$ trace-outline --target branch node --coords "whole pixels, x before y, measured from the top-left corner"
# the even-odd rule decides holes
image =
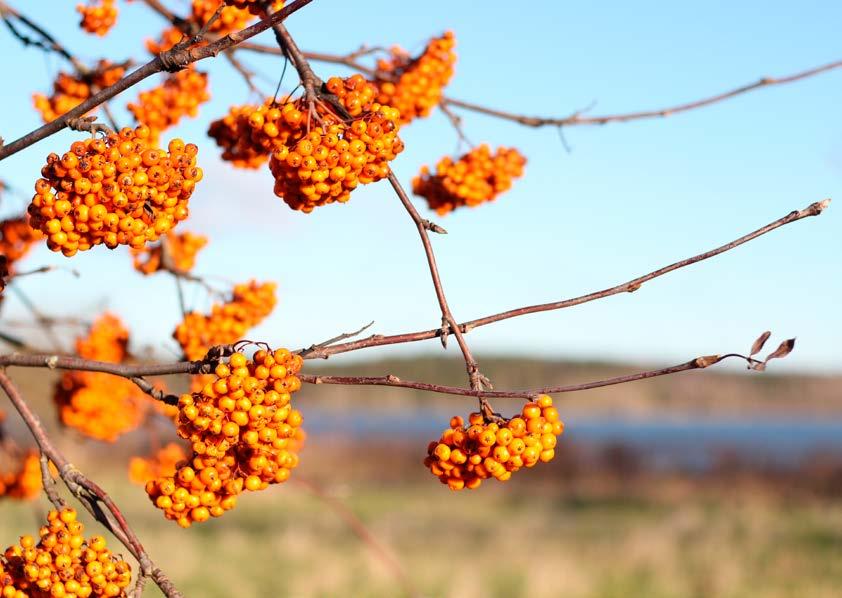
[[[706,368],[714,364],[718,363],[721,359],[719,355],[710,355],[706,356],[699,357],[694,360],[694,364],[696,368]]]

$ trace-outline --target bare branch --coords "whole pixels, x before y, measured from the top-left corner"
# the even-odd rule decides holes
[[[314,384],[385,386],[397,387],[451,395],[468,396],[488,399],[493,398],[511,398],[532,399],[542,394],[557,394],[581,391],[615,385],[697,369],[703,369],[729,358],[740,358],[750,364],[758,362],[747,356],[736,354],[697,357],[678,365],[585,383],[561,386],[551,386],[522,390],[487,391],[415,381],[403,380],[391,374],[382,376],[336,376],[299,374],[300,379],[304,382]]]
[[[719,255],[757,238],[778,228],[805,218],[818,215],[830,205],[830,199],[811,204],[801,211],[795,211],[733,241],[711,250],[663,267],[619,285],[570,299],[518,308],[469,321],[458,325],[459,331],[466,333],[473,329],[503,320],[524,315],[566,308],[626,292],[634,292],[647,282],[676,270]],[[326,358],[333,355],[365,348],[433,339],[442,335],[441,328],[423,331],[388,336],[375,335],[356,341],[331,346],[310,354],[306,358]]]
[[[159,55],[154,59],[129,74],[116,83],[98,92],[65,114],[12,142],[0,147],[0,160],[16,153],[34,144],[67,127],[67,120],[79,117],[154,74],[165,71],[178,71],[195,62],[213,57],[226,50],[264,31],[313,1],[314,0],[293,0],[281,10],[251,26],[223,37],[204,46],[198,47],[180,48],[176,47]]]
[[[153,563],[118,507],[107,493],[71,464],[50,440],[38,418],[31,410],[14,384],[4,371],[0,369],[0,385],[24,421],[43,455],[55,465],[62,480],[70,492],[82,503],[92,516],[109,530],[139,562],[141,571],[137,575],[149,575],[168,598],[180,598],[181,594],[161,569]]]
[[[601,125],[613,122],[624,122],[668,116],[704,107],[762,88],[777,85],[787,84],[828,72],[842,67],[842,60],[840,60],[783,77],[765,77],[755,82],[712,96],[662,109],[596,116],[587,116],[578,111],[566,117],[539,117],[522,115],[495,109],[453,98],[444,97],[441,102],[441,106],[449,106],[515,122],[519,124],[532,127],[555,126]]]

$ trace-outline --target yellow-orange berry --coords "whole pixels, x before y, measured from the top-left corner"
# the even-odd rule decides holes
[[[118,16],[118,11],[115,0],[89,0],[88,4],[81,4],[77,5],[77,10],[82,16],[80,27],[87,32],[93,34],[100,36],[105,36],[115,24]]]
[[[247,331],[255,326],[272,312],[276,303],[275,291],[277,286],[273,283],[258,284],[255,280],[248,283],[235,286],[231,300],[225,303],[214,304],[209,315],[194,312],[188,313],[174,331],[173,336],[181,346],[185,356],[189,359],[194,360],[202,358],[212,346],[231,344],[243,338]]]
[[[496,422],[487,422],[481,413],[472,413],[469,417],[469,427],[465,428],[461,416],[451,418],[450,427],[443,432],[440,439],[429,444],[424,464],[444,484],[454,490],[474,489],[480,486],[483,480],[493,477],[501,481],[507,481],[513,473],[524,467],[531,467],[540,462],[548,462],[554,457],[557,437],[564,430],[549,396],[543,395],[534,402],[527,403],[522,410],[522,415]],[[547,421],[546,414],[556,417],[555,422]]]
[[[438,38],[433,38],[420,56],[414,58],[398,47],[392,49],[390,59],[385,59],[378,62],[377,76],[374,82],[378,89],[377,102],[395,107],[400,113],[401,122],[405,124],[416,118],[427,116],[436,105],[440,102],[444,88],[452,77],[456,56],[454,52],[455,38],[452,32],[448,31]]]
[[[52,251],[60,251],[68,257],[102,243],[112,249],[121,244],[137,248],[157,239],[188,217],[187,203],[203,173],[196,163],[196,145],[170,142],[168,152],[150,146],[150,129],[142,125],[134,129],[126,128],[103,139],[89,138],[72,144],[70,151],[78,160],[78,167],[67,169],[61,162],[67,155],[50,154],[35,187],[36,192],[28,209],[31,226],[48,235],[47,244]],[[154,165],[148,167],[143,161],[149,150],[155,150],[160,157]]]
[[[500,194],[511,188],[513,179],[522,176],[526,160],[516,149],[500,147],[494,155],[487,144],[482,144],[455,160],[446,155],[437,163],[435,173],[431,172],[428,166],[424,166],[413,180],[413,193],[427,200],[429,208],[443,215],[457,208],[465,206],[474,207],[497,198]]]
[[[301,385],[296,376],[303,362],[300,356],[285,350],[270,351],[260,350],[249,361],[243,353],[236,352],[230,356],[227,364],[221,364],[202,388],[179,399],[178,434],[190,443],[193,455],[178,464],[175,472],[146,483],[146,490],[153,504],[164,511],[164,515],[184,527],[221,515],[236,505],[236,497],[245,490],[256,491],[287,480],[298,463],[298,453],[304,440],[301,414],[290,406],[289,396]],[[247,382],[237,382],[242,377]]]

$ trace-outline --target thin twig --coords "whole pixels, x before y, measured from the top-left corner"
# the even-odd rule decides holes
[[[637,291],[644,283],[679,269],[719,255],[755,239],[776,229],[799,220],[821,214],[830,204],[830,198],[812,204],[801,210],[794,211],[752,232],[719,247],[663,267],[618,285],[577,297],[560,301],[517,308],[462,323],[455,328],[465,333],[476,328],[504,320],[529,314],[566,308],[622,293]],[[440,328],[423,331],[388,336],[375,335],[356,341],[333,345],[316,352],[308,354],[307,358],[327,358],[332,355],[353,351],[365,348],[426,340],[440,337],[443,333]]]
[[[420,597],[421,595],[416,588],[401,563],[377,538],[357,515],[343,502],[327,492],[313,481],[299,477],[294,478],[298,484],[305,488],[312,494],[323,502],[338,515],[362,542],[373,552],[380,562],[384,564],[403,585],[407,595],[414,597]]]
[[[406,380],[393,375],[375,376],[336,376],[299,374],[300,379],[306,383],[319,384],[391,386],[444,394],[488,398],[511,398],[532,399],[542,394],[557,394],[581,391],[632,382],[697,369],[703,369],[729,358],[739,358],[744,360],[750,365],[761,362],[750,357],[734,353],[725,355],[715,355],[699,357],[677,365],[633,374],[573,385],[551,386],[522,390],[487,391]]]
[[[441,105],[459,108],[514,122],[531,127],[555,126],[599,125],[615,122],[626,122],[637,120],[665,117],[711,105],[761,88],[791,83],[837,69],[842,67],[842,60],[781,77],[764,77],[759,80],[713,96],[661,109],[593,116],[584,116],[580,110],[566,117],[539,117],[522,115],[495,109],[449,97],[442,98]]]
[[[119,508],[107,493],[68,461],[52,442],[37,417],[23,398],[16,386],[4,371],[0,368],[0,385],[24,421],[43,455],[55,465],[62,480],[70,492],[82,503],[92,516],[103,525],[121,542],[140,564],[141,574],[150,576],[167,598],[181,598],[181,594],[161,569],[153,563]]]
[[[202,47],[176,48],[163,52],[149,62],[124,77],[119,81],[95,94],[74,108],[50,122],[5,145],[0,148],[0,161],[66,128],[68,119],[73,119],[82,116],[94,108],[153,75],[165,71],[178,71],[195,62],[213,57],[245,40],[255,36],[312,2],[314,0],[293,0],[281,10],[251,26],[239,31],[232,33]]]
[[[369,328],[374,324],[374,320],[373,320],[356,331],[351,332],[341,333],[325,341],[311,345],[309,348],[300,351],[300,353],[303,357],[310,353],[317,351],[322,348],[326,347],[341,341],[357,336]]]

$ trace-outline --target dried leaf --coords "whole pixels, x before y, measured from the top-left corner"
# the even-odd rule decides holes
[[[795,344],[795,338],[791,339],[788,339],[782,342],[774,352],[770,354],[766,357],[765,362],[772,360],[770,359],[782,358],[786,357],[794,348]]]
[[[771,335],[771,331],[766,331],[760,335],[753,344],[749,356],[753,356],[760,352],[768,339]]]

